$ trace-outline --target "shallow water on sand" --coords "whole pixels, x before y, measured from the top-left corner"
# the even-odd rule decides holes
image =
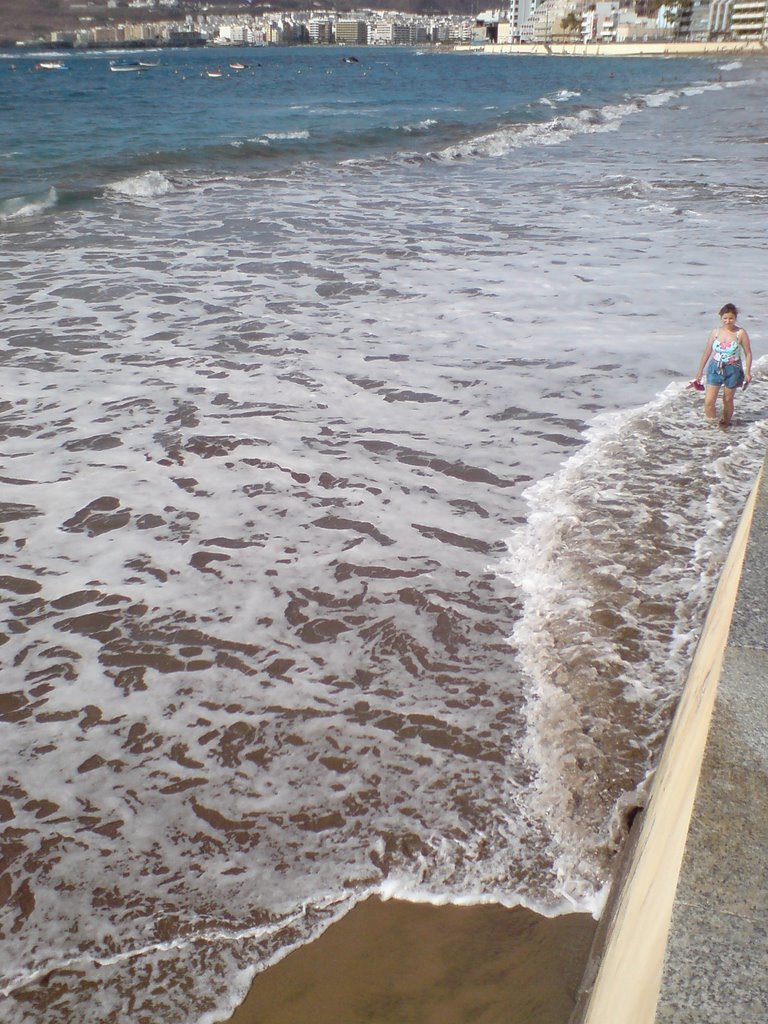
[[[766,202],[762,67],[674,61],[675,86],[649,83],[650,74],[671,75],[666,61],[624,64],[610,96],[587,100],[602,62],[554,62],[527,101],[570,102],[569,113],[448,128],[441,70],[422,73],[441,132],[430,146],[319,153],[266,170],[195,155],[194,165],[143,169],[102,188],[5,209],[2,496],[5,688],[2,703],[8,871],[2,876],[9,1021],[171,1020],[224,1016],[257,969],[303,942],[370,893],[438,902],[524,904],[548,914],[598,908],[624,819],[652,767],[740,509],[766,446],[762,363],[728,433],[702,423],[700,398],[684,389],[722,301],[740,304],[759,356],[766,289],[753,271],[766,246],[759,215]],[[562,97],[556,74],[584,75],[584,96]],[[461,74],[488,76],[490,64],[466,60]]]

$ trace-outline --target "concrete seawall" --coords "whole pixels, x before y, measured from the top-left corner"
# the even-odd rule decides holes
[[[767,457],[744,511],[696,650],[690,672],[653,780],[646,810],[637,818],[617,872],[571,1024],[760,1024],[768,1022],[768,461]]]

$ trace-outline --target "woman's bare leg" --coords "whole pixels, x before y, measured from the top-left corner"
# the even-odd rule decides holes
[[[732,420],[734,409],[734,400],[735,390],[725,387],[723,393],[723,412],[720,421],[720,425],[724,426],[728,426]]]
[[[704,412],[707,419],[716,420],[716,403],[720,387],[719,385],[713,385],[707,384],[704,405]],[[731,396],[731,407],[734,401]]]

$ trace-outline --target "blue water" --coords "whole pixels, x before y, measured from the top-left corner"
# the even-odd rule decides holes
[[[766,73],[763,61],[511,58],[394,50],[306,49],[142,52],[160,66],[137,73],[111,73],[109,53],[66,54],[67,71],[34,71],[40,54],[0,58],[0,217],[3,399],[0,405],[0,642],[4,663],[0,713],[0,816],[16,844],[3,882],[1,987],[8,1024],[125,1024],[174,1024],[222,1019],[244,994],[250,978],[371,894],[435,902],[521,904],[545,913],[599,912],[630,807],[642,801],[739,513],[766,446]],[[755,384],[739,395],[730,431],[705,424],[699,395],[686,389],[723,302],[736,302],[756,353]]]
[[[53,186],[63,202],[92,196],[116,178],[152,170],[201,174],[252,174],[290,167],[304,161],[334,162],[345,159],[383,157],[399,151],[423,155],[484,133],[550,122],[553,108],[540,101],[552,97],[562,117],[712,75],[708,62],[636,60],[630,63],[617,60],[547,62],[536,58],[480,59],[461,54],[424,54],[405,48],[294,48],[290,49],[159,51],[141,53],[141,59],[160,65],[137,73],[110,73],[109,62],[125,58],[113,53],[59,54],[67,69],[56,72],[34,71],[41,57],[9,55],[0,64],[2,91],[0,95],[0,199],[45,193]],[[244,71],[231,70],[228,64],[239,60],[250,65]],[[222,69],[223,78],[208,78],[205,71]]]

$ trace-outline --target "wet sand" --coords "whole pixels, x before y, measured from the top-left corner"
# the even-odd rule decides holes
[[[359,905],[314,942],[291,953],[285,959],[257,976],[245,1001],[230,1019],[229,1024],[535,1024],[566,1024],[573,1009],[596,924],[591,915],[577,914],[548,919],[521,908],[435,906],[372,898]]]

